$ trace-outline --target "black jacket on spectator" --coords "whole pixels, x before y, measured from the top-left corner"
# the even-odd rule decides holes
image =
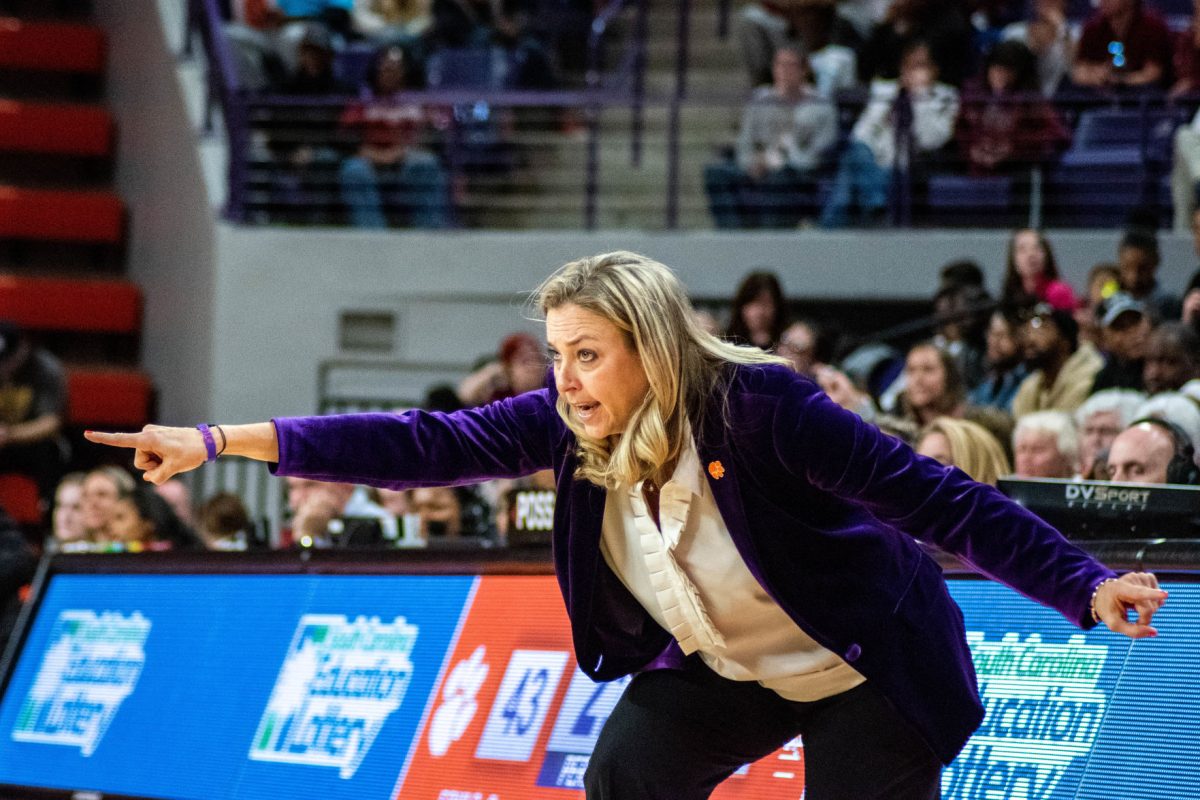
[[[21,608],[20,589],[32,580],[37,564],[37,558],[18,526],[0,508],[0,653],[6,646]]]
[[[1092,387],[1092,393],[1107,389],[1129,389],[1139,391],[1144,391],[1144,387],[1142,375],[1144,362],[1140,359],[1129,362],[1124,362],[1114,358],[1108,357],[1104,366],[1096,375]]]

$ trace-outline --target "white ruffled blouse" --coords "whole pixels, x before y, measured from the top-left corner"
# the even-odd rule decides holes
[[[697,653],[716,673],[733,680],[755,680],[789,700],[813,701],[846,691],[865,680],[850,665],[806,635],[762,589],[737,552],[706,481],[691,436],[671,479],[660,489],[658,526],[644,500],[642,485],[608,491],[600,548],[607,564],[658,623],[674,637],[685,654]]]

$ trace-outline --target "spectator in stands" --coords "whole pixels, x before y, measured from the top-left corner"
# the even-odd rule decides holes
[[[854,48],[835,42],[835,32],[840,23],[835,3],[827,1],[802,3],[793,8],[791,16],[792,27],[807,50],[816,89],[823,96],[833,98],[840,93],[856,88],[858,83],[857,55]]]
[[[398,518],[410,513],[411,505],[410,492],[406,490],[394,490],[378,487],[375,491],[375,502],[394,516]]]
[[[1048,240],[1042,232],[1031,229],[1021,229],[1014,232],[1010,238],[1006,260],[1006,268],[1001,300],[1003,306],[1013,309],[1029,309],[1043,302],[1058,310],[1073,312],[1077,304],[1073,291],[1069,285],[1062,280],[1053,250]]]
[[[1096,374],[1103,366],[1103,358],[1091,344],[1078,342],[1078,327],[1072,315],[1066,311],[1053,308],[1047,304],[1039,304],[1023,327],[1022,333],[1026,360],[1032,372],[1021,384],[1013,401],[1013,414],[1019,419],[1025,415],[1036,411],[1053,410],[1072,412],[1081,405],[1089,393]]]
[[[715,223],[720,228],[760,228],[795,227],[802,217],[815,213],[816,170],[824,164],[837,138],[837,113],[831,102],[817,93],[805,55],[796,47],[782,47],[774,54],[772,86],[757,89],[744,111],[733,160],[710,165],[705,169],[705,185]]]
[[[1119,244],[1118,255],[1121,288],[1135,299],[1143,302],[1154,317],[1155,322],[1180,319],[1181,305],[1179,298],[1166,290],[1157,282],[1157,273],[1160,263],[1160,254],[1156,235],[1151,231],[1133,229],[1126,233]]]
[[[118,551],[130,552],[198,549],[203,546],[197,535],[178,518],[165,499],[147,486],[135,485],[133,489],[119,497],[113,505],[103,541]]]
[[[827,0],[774,0],[770,2],[748,2],[738,12],[733,21],[734,43],[752,85],[757,86],[771,81],[773,56],[781,47],[805,48],[814,55],[821,54],[826,45],[833,44],[835,56],[828,59],[818,58],[835,78],[830,79],[834,89],[840,88],[845,59],[844,46],[859,38],[844,20],[836,15],[826,21],[827,11],[835,11],[835,4]],[[817,83],[823,90],[829,88]]]
[[[1079,444],[1077,431],[1070,415],[1061,411],[1048,410],[1031,413],[1018,418],[1012,439],[1015,458],[1015,475],[1024,478],[1073,478],[1078,470]]]
[[[1030,168],[1041,166],[1052,160],[1068,146],[1071,136],[1054,109],[1038,90],[1035,57],[1025,45],[1016,41],[1002,41],[994,46],[987,57],[982,81],[972,84],[964,91],[962,109],[958,121],[956,137],[969,173],[976,176],[1009,175],[1028,177]]]
[[[304,548],[353,547],[365,544],[378,546],[382,542],[374,541],[376,524],[383,541],[395,542],[399,534],[396,517],[367,498],[364,490],[352,484],[319,481],[292,477],[287,479],[288,495],[288,508],[291,513],[290,540]]]
[[[945,285],[936,293],[933,301],[934,313],[937,325],[932,341],[938,348],[946,351],[958,362],[959,370],[967,386],[973,386],[982,380],[985,372],[984,359],[989,311],[994,305],[990,296],[982,286],[968,284],[964,285]]]
[[[1103,304],[1108,298],[1120,291],[1120,272],[1117,265],[1109,263],[1098,263],[1090,269],[1087,284],[1087,290],[1082,302],[1076,309],[1074,315],[1079,328],[1079,341],[1086,341],[1098,346],[1102,346],[1102,332],[1100,326],[1100,317],[1103,311]]]
[[[978,289],[984,289],[984,276],[982,268],[976,261],[969,259],[961,259],[944,264],[939,273],[939,290],[945,288],[972,287]]]
[[[1025,44],[1035,56],[1037,63],[1038,85],[1044,96],[1053,98],[1062,83],[1071,73],[1075,48],[1079,32],[1067,17],[1066,0],[1033,0],[1030,17],[1026,21],[1012,23],[1003,30],[1001,38],[1006,41],[1019,41]]]
[[[473,487],[461,486],[457,487],[424,487],[413,489],[411,493],[411,510],[420,516],[420,535],[426,542],[465,539],[474,539],[481,542],[492,542],[495,536],[491,511]]]
[[[1172,483],[1193,485],[1197,483],[1197,468],[1194,460],[1195,448],[1182,430],[1172,423],[1155,419],[1136,422],[1115,438],[1109,451],[1107,462],[1107,473],[1110,480],[1138,484],[1165,484]]]
[[[1181,321],[1200,334],[1200,269],[1190,277],[1182,302]]]
[[[1107,460],[1107,452],[1114,438],[1139,416],[1138,409],[1146,399],[1144,393],[1123,389],[1104,389],[1093,394],[1073,413],[1079,440],[1079,460],[1080,476],[1084,479],[1099,479],[1105,474],[1104,467]]]
[[[1096,14],[1084,24],[1072,71],[1072,81],[1079,87],[1095,89],[1140,88],[1144,87],[1167,88],[1173,55],[1170,32],[1161,17],[1142,0],[1100,0]]]
[[[799,373],[815,379],[817,372],[824,366],[819,359],[820,330],[813,321],[806,320],[798,320],[787,327],[781,335],[775,352],[790,361],[793,369]]]
[[[448,178],[437,156],[422,146],[430,128],[425,109],[419,104],[406,100],[402,94],[408,87],[405,52],[399,47],[390,47],[380,55],[373,67],[369,86],[363,88],[359,100],[348,105],[341,118],[341,126],[361,141],[356,153],[343,161],[339,173],[342,198],[349,211],[352,224],[365,228],[386,228],[390,218],[398,227],[445,228],[450,222]]]
[[[54,504],[51,520],[52,525],[51,536],[47,543],[47,550],[52,552],[86,548],[89,535],[84,524],[83,509],[83,485],[86,474],[81,472],[73,472],[63,477],[59,483],[54,495]]]
[[[788,323],[788,312],[782,288],[778,278],[773,272],[759,270],[747,274],[738,287],[731,305],[731,317],[729,325],[725,332],[725,338],[734,343],[756,346],[764,350],[774,350],[784,329]]]
[[[456,49],[487,46],[491,34],[479,18],[474,5],[470,0],[431,0],[431,23],[422,37],[422,44],[425,51],[431,53],[444,48]]]
[[[544,6],[536,0],[475,0],[475,5],[483,12],[494,46],[499,47],[505,56],[503,85],[510,89],[548,90],[556,88],[559,82],[557,65],[540,38],[534,32],[536,18],[543,14]]]
[[[1092,388],[1093,393],[1104,389],[1123,388],[1139,391],[1143,390],[1143,375],[1146,347],[1151,330],[1151,322],[1145,306],[1124,293],[1116,293],[1104,303],[1101,320],[1102,338],[1105,365],[1096,376]]]
[[[854,36],[863,44],[869,38],[876,25],[883,21],[891,4],[892,0],[837,0],[836,8],[839,19],[848,23],[852,26]]]
[[[82,503],[83,524],[90,540],[94,542],[106,541],[110,521],[117,501],[123,496],[127,496],[134,490],[136,483],[130,474],[121,468],[113,466],[102,466],[89,472],[83,482]]]
[[[271,200],[277,218],[283,221],[328,225],[338,204],[336,175],[340,157],[336,148],[337,114],[328,105],[318,104],[291,107],[284,119],[274,121],[266,143],[270,163]],[[281,93],[312,97],[346,96],[352,93],[351,88],[338,79],[333,71],[334,51],[331,36],[323,26],[309,25],[299,45],[297,66],[278,88]]]
[[[962,417],[965,411],[966,394],[961,371],[955,358],[929,341],[912,346],[906,357],[904,374],[905,388],[900,400],[900,416],[915,422],[920,426],[927,425],[940,416]]]
[[[1158,394],[1148,398],[1135,410],[1134,419],[1151,418],[1164,419],[1180,427],[1187,435],[1189,441],[1194,444],[1200,443],[1200,407],[1191,396],[1180,391],[1172,391]]]
[[[180,479],[173,479],[154,487],[155,491],[167,501],[173,511],[183,524],[189,527],[193,527],[195,516],[193,512],[191,492],[187,485]]]
[[[1200,14],[1194,13],[1187,29],[1179,33],[1175,38],[1174,58],[1172,63],[1175,80],[1169,92],[1171,98],[1179,98],[1194,95],[1200,90]]]
[[[957,87],[973,69],[971,48],[972,30],[960,0],[893,0],[882,22],[876,26],[862,53],[859,64],[860,78],[865,82],[880,78],[895,79],[902,71],[904,54],[919,42],[927,46],[931,61],[942,81]]]
[[[475,406],[542,388],[545,382],[548,364],[543,347],[533,335],[522,332],[508,334],[501,342],[496,357],[469,375],[459,384],[458,395],[465,406]]]
[[[37,566],[37,558],[20,528],[0,508],[0,653],[5,649],[22,606],[21,589],[33,579]]]
[[[310,32],[319,30],[332,47],[351,35],[351,7],[354,0],[252,0],[252,2],[232,2],[233,19],[225,28],[226,37],[231,44],[239,80],[239,87],[249,91],[257,91],[282,85],[304,59],[302,52],[304,39]]]
[[[882,418],[870,393],[852,379],[846,372],[827,365],[823,365],[816,370],[815,379],[826,394],[841,407],[854,413],[866,421],[873,422],[883,429]],[[890,418],[901,423],[910,435],[902,436],[892,431],[886,431],[911,444],[917,430],[916,424],[896,417]]]
[[[947,417],[937,417],[922,429],[918,436],[915,448],[918,453],[933,458],[946,466],[956,466],[976,481],[995,486],[999,478],[1011,473],[1009,462],[1002,446],[987,429],[976,423],[966,420]]]
[[[34,345],[27,335],[11,323],[0,320],[0,463],[5,471],[26,475],[37,483],[42,499],[51,497],[63,468],[65,443],[61,436],[66,406],[66,380],[61,364],[48,351]]]
[[[351,93],[351,88],[342,82],[336,75],[334,70],[335,48],[332,38],[324,27],[317,25],[307,26],[299,43],[295,68],[288,75],[279,89],[283,93],[295,95],[345,95]]]
[[[1187,382],[1200,377],[1200,336],[1191,327],[1179,322],[1172,321],[1161,324],[1152,331],[1147,342],[1143,373],[1144,390],[1151,396],[1164,392],[1177,391]]]
[[[227,492],[220,492],[207,499],[200,510],[200,535],[207,549],[217,551],[246,551],[253,546],[253,524],[244,503],[237,495]]]
[[[992,407],[1010,413],[1017,389],[1028,373],[1023,356],[1023,350],[1020,340],[1020,322],[1015,316],[1004,310],[998,309],[991,314],[987,328],[985,358],[986,372],[984,379],[969,392],[968,399],[975,405]]]
[[[1200,238],[1197,232],[1197,198],[1200,180],[1200,111],[1198,111],[1189,124],[1181,125],[1174,131],[1171,182],[1171,191],[1173,207],[1173,228],[1176,233],[1192,232],[1193,237]],[[1200,253],[1200,242],[1196,245]]]
[[[945,146],[951,140],[959,106],[957,89],[938,81],[939,72],[928,45],[919,41],[905,49],[898,80],[877,80],[872,83],[868,103],[852,130],[849,145],[841,157],[838,170],[822,220],[824,227],[843,227],[849,223],[851,210],[856,203],[863,222],[870,224],[881,221],[887,206],[889,189],[896,160],[898,140],[909,145],[910,154],[917,162]],[[911,120],[911,125],[898,131],[898,122]]]

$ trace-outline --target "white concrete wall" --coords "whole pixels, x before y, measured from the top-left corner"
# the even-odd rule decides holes
[[[197,135],[189,120],[175,72],[175,56],[166,42],[156,0],[96,0],[94,17],[108,34],[110,55],[106,99],[118,122],[116,188],[128,206],[130,216],[127,274],[141,285],[146,298],[142,343],[142,363],[159,388],[160,418],[167,422],[187,422],[206,418],[212,409],[213,320],[215,268],[214,223],[197,157]]]
[[[246,421],[268,416],[313,413],[317,402],[317,368],[320,361],[345,356],[338,348],[337,321],[342,310],[391,311],[398,316],[393,357],[404,361],[466,363],[493,348],[499,337],[513,329],[539,330],[523,316],[522,299],[552,270],[571,258],[623,248],[641,252],[676,268],[695,297],[728,298],[744,271],[762,265],[778,270],[789,296],[809,298],[926,298],[932,294],[939,266],[951,260],[970,256],[986,269],[990,288],[997,292],[1003,271],[1005,233],[962,232],[737,234],[608,232],[598,233],[373,233],[252,228],[218,225],[214,339],[213,403],[206,416],[225,421]],[[1114,258],[1118,233],[1057,232],[1050,234],[1068,281],[1081,288],[1091,265]],[[1169,287],[1180,290],[1196,264],[1189,239],[1164,236],[1162,280]]]

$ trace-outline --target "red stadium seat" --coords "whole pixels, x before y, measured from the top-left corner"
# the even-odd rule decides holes
[[[110,192],[96,191],[40,190],[0,186],[0,237],[112,244],[119,244],[123,237],[124,207],[119,197]]]
[[[22,524],[37,524],[42,519],[37,485],[32,479],[24,475],[10,473],[0,475],[0,505],[15,522]]]
[[[142,297],[138,285],[128,281],[29,277],[0,274],[0,319],[8,319],[23,328],[38,330],[79,331],[111,333],[136,333],[141,328]]]
[[[0,151],[36,153],[48,153],[87,157],[104,157],[110,155],[113,145],[113,121],[108,111],[100,107],[83,105],[30,103],[0,99]]]
[[[139,371],[115,368],[73,367],[67,369],[68,391],[68,424],[80,426],[107,425],[125,427],[140,427],[149,421],[153,393],[151,380]]]
[[[29,22],[9,17],[0,17],[0,68],[62,72],[101,74],[105,70],[106,44],[104,33],[96,26],[53,22]]]

